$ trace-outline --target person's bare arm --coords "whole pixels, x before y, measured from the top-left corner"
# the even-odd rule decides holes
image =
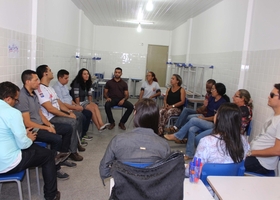
[[[46,110],[54,115],[64,117],[76,118],[74,117],[73,116],[74,114],[72,113],[67,114],[63,112],[60,110],[59,110],[52,105],[50,101],[48,101],[42,104],[42,105]],[[67,107],[63,105],[63,103],[59,100],[57,100],[61,103],[59,103],[59,107],[61,104],[63,108],[61,109],[63,110],[64,107],[65,110],[64,111],[67,112],[68,112],[68,111]],[[72,114],[72,116],[70,115]]]
[[[104,88],[104,97],[106,100],[106,102],[110,102],[111,100],[111,98],[109,98],[108,93],[108,89]]]
[[[265,157],[276,156],[280,156],[280,140],[276,138],[275,141],[275,143],[273,147],[268,148],[260,150],[252,150],[251,152],[251,156]]]

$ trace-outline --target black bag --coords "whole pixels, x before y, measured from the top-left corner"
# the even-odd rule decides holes
[[[113,188],[111,193],[110,200],[175,200],[183,200],[183,184],[185,175],[184,157],[182,153],[178,152],[175,152],[170,154],[167,158],[161,160],[148,167],[144,168],[138,168],[126,165],[119,161],[114,161],[111,170],[111,174],[114,179],[115,184]]]

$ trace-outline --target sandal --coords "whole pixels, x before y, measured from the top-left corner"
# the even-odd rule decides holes
[[[187,143],[187,139],[183,139],[181,140],[175,140],[175,143],[180,144],[186,144]]]

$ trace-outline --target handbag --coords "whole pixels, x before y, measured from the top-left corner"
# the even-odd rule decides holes
[[[183,186],[185,170],[183,153],[179,152],[173,152],[168,156],[145,168],[139,168],[127,165],[119,161],[115,160],[112,165],[111,170],[111,174],[114,179],[115,184],[113,188],[111,193],[110,200],[167,200],[183,200]]]

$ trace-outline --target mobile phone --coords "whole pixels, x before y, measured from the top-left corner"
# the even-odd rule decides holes
[[[32,131],[32,133],[37,133],[39,130],[39,128],[34,128],[29,131]]]

